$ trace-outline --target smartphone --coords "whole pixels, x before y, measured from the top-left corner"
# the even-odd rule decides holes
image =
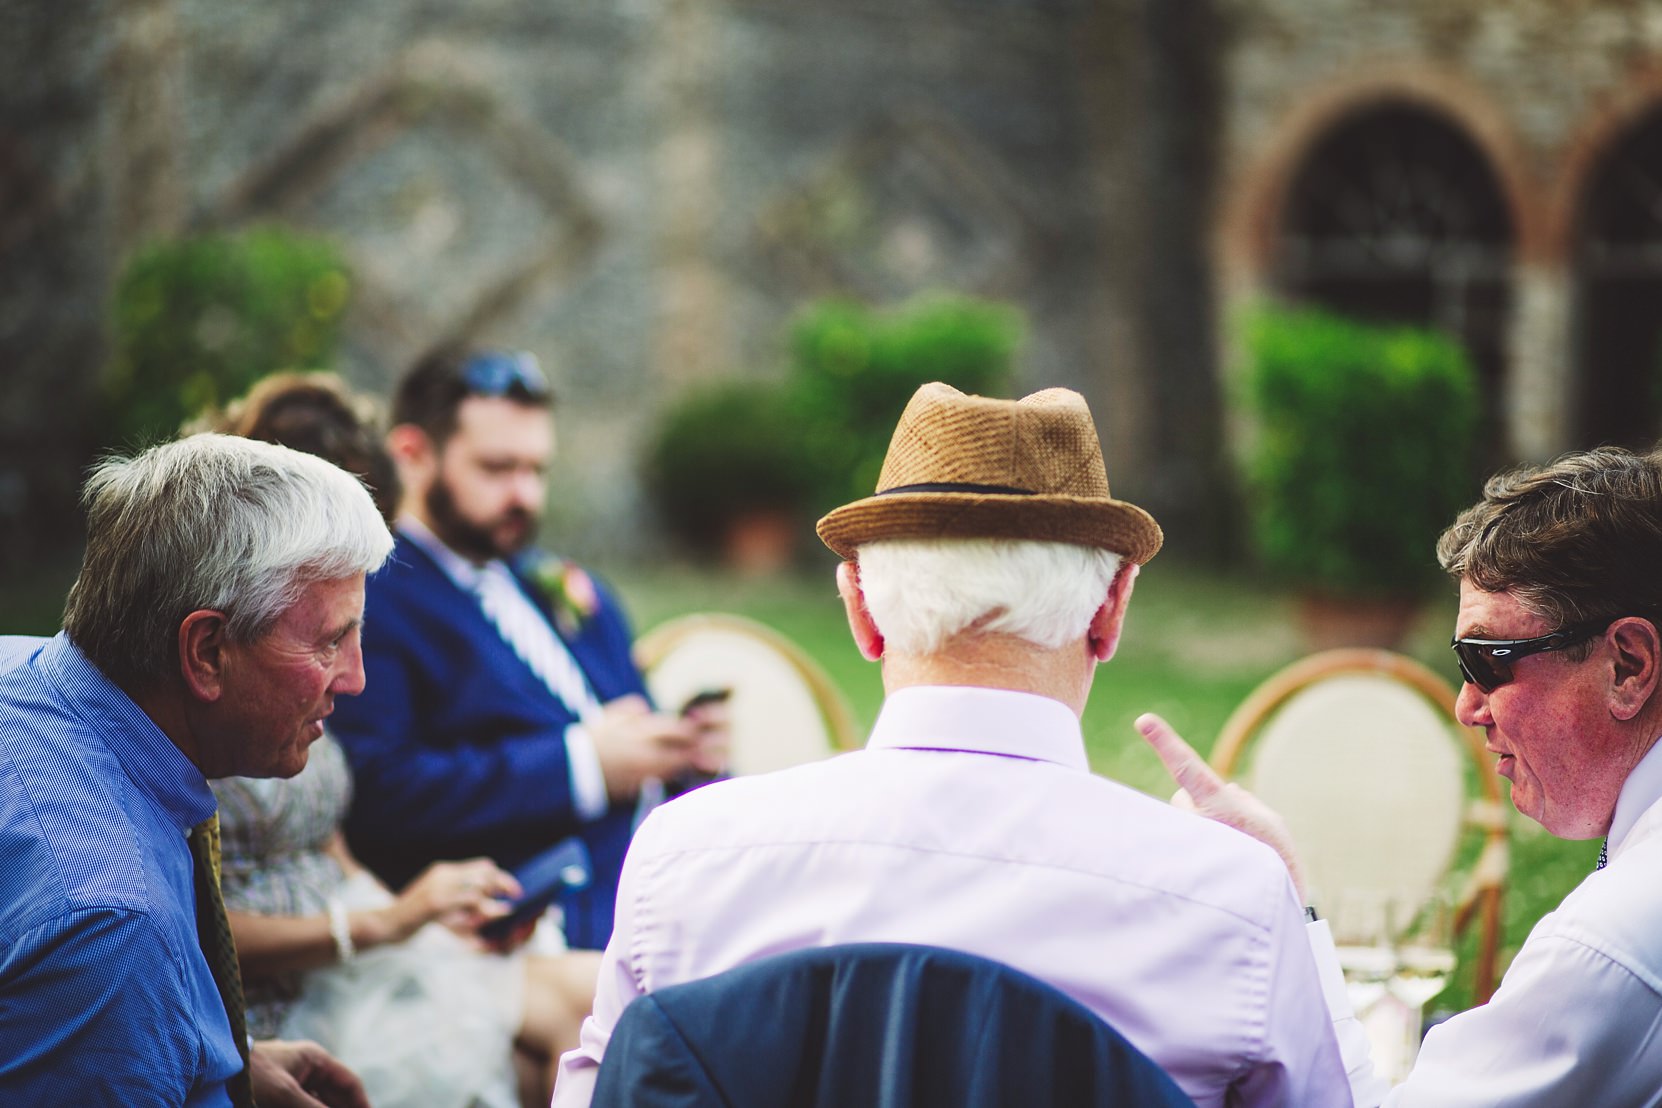
[[[480,937],[496,943],[505,940],[523,924],[541,914],[567,888],[581,888],[590,882],[592,872],[590,859],[586,848],[580,839],[573,837],[564,840],[513,871],[522,888],[522,895],[510,903],[508,913],[482,924],[479,929]]]
[[[731,696],[733,690],[728,686],[718,688],[708,688],[700,691],[688,699],[681,707],[680,711],[683,716],[698,708],[727,701]]]

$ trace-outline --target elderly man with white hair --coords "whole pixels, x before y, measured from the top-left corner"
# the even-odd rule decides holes
[[[1114,656],[1138,568],[1158,551],[1163,535],[1145,511],[1111,496],[1095,428],[1082,397],[1054,388],[1014,401],[977,398],[934,383],[919,390],[900,418],[874,495],[830,512],[818,533],[842,558],[837,581],[857,648],[881,664],[887,696],[865,750],[778,773],[723,782],[667,804],[644,821],[629,851],[595,1005],[577,1050],[564,1056],[555,1105],[587,1104],[614,1026],[628,1003],[647,993],[795,949],[877,941],[943,946],[1007,964],[1065,992],[1111,1024],[1200,1105],[1349,1105],[1350,1095],[1293,888],[1278,857],[1254,841],[1089,772],[1079,721],[1097,666]]]
[[[24,1105],[178,1105],[365,1106],[358,1079],[314,1043],[249,1042],[243,1028],[241,985],[219,889],[217,813],[208,777],[293,775],[303,768],[336,699],[364,686],[359,645],[365,575],[385,561],[393,542],[368,493],[354,477],[315,457],[246,439],[203,434],[102,463],[87,481],[88,542],[59,636],[0,643],[0,1011],[0,1103]]]

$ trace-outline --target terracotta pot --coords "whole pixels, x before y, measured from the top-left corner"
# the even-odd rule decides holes
[[[1372,647],[1397,650],[1401,648],[1419,610],[1419,600],[1405,597],[1355,597],[1309,592],[1301,597],[1298,612],[1301,628],[1311,649],[1322,650],[1340,647]]]
[[[729,525],[723,540],[724,555],[727,565],[742,574],[759,576],[778,572],[789,566],[795,555],[799,538],[797,521],[788,513],[781,511],[756,511],[740,516]]]

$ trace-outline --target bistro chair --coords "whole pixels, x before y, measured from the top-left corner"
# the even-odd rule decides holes
[[[785,636],[754,620],[726,613],[700,612],[671,619],[642,635],[635,644],[636,657],[655,701],[667,711],[711,690],[731,690],[729,709],[731,717],[730,769],[736,775],[763,773],[812,761],[859,746],[861,740],[845,697],[815,661]]]

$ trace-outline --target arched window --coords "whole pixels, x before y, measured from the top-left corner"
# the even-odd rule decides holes
[[[1496,176],[1482,152],[1444,117],[1414,104],[1382,103],[1351,114],[1313,147],[1291,181],[1272,270],[1276,288],[1292,298],[1368,320],[1435,326],[1460,338],[1474,361],[1485,400],[1487,461],[1500,461],[1500,396],[1503,385],[1513,223]]]
[[[1649,448],[1662,433],[1662,106],[1657,106],[1619,137],[1595,166],[1580,205],[1576,241],[1577,299],[1575,346],[1577,373],[1575,425],[1578,445],[1614,444]]]

